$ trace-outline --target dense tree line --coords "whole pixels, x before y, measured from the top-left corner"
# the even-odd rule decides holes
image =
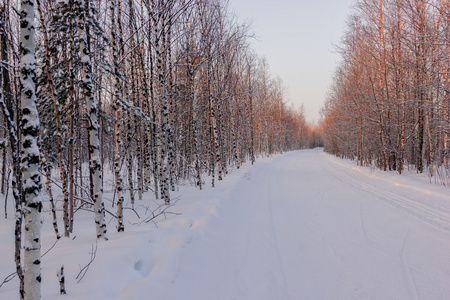
[[[69,236],[74,228],[74,214],[77,209],[88,207],[94,211],[97,237],[107,239],[103,198],[104,174],[110,172],[114,178],[115,205],[118,231],[124,231],[123,209],[126,204],[134,208],[135,198],[142,199],[144,193],[152,193],[152,197],[170,204],[170,193],[180,183],[189,182],[201,188],[207,184],[214,185],[225,176],[230,168],[238,168],[246,161],[253,162],[259,156],[308,147],[312,142],[312,133],[302,113],[286,105],[281,82],[270,77],[267,64],[249,48],[249,27],[238,23],[222,0],[94,0],[45,0],[29,1],[5,0],[0,2],[0,59],[1,149],[1,193],[6,194],[11,184],[16,206],[16,257],[17,273],[21,281],[21,297],[38,299],[40,277],[37,251],[32,262],[26,261],[24,280],[21,258],[22,205],[26,205],[25,222],[29,213],[33,213],[30,229],[39,227],[39,214],[42,204],[33,198],[40,190],[42,176],[52,213],[56,237]],[[62,201],[53,198],[56,185],[62,194]],[[26,141],[28,134],[39,134],[39,139]],[[23,286],[32,276],[34,288]],[[24,157],[30,144],[31,148],[31,158]],[[39,239],[37,231],[26,237]],[[34,103],[39,113],[29,112]],[[36,267],[27,275],[29,263]],[[40,245],[33,245],[32,249],[38,251]],[[36,186],[29,185],[31,177]],[[24,64],[35,69],[25,69]],[[41,176],[35,175],[39,168]]]
[[[342,62],[335,75],[334,82],[323,111],[323,118],[322,130],[324,135],[326,151],[341,156],[357,160],[360,165],[374,165],[383,170],[395,170],[401,173],[407,168],[412,168],[420,172],[428,170],[431,176],[435,175],[443,183],[449,183],[449,163],[450,99],[450,2],[446,0],[358,0],[355,4],[353,13],[348,21],[347,30],[340,47]]]

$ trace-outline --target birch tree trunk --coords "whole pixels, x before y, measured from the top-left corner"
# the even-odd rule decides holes
[[[130,38],[130,43],[132,54],[130,60],[131,71],[132,97],[131,105],[136,106],[140,106],[139,95],[138,91],[140,87],[137,78],[139,61],[139,57],[140,48],[135,46],[140,44],[139,41],[139,35],[135,35],[133,34]],[[141,137],[142,137],[137,115],[134,115],[134,125],[135,135],[138,137],[135,142],[136,146],[135,153],[137,168],[137,173],[136,177],[137,181],[138,199],[142,201],[143,181],[142,175],[143,173],[143,165],[141,149]],[[138,32],[136,26],[135,13],[132,0],[128,0],[129,12],[129,29],[133,32]],[[133,200],[131,203],[134,210],[134,196],[129,200]]]
[[[167,26],[167,35],[166,52],[167,54],[166,63],[168,66],[168,76],[169,82],[168,95],[169,99],[168,103],[169,107],[168,112],[167,134],[168,144],[168,160],[169,168],[168,172],[170,189],[171,191],[175,191],[175,182],[174,184],[175,176],[175,149],[173,131],[173,96],[174,91],[173,84],[172,51],[172,37],[171,39],[172,29],[173,17],[171,8],[169,8],[169,20]]]
[[[6,25],[6,9],[5,4],[1,3],[0,6],[0,100],[3,104],[3,86],[6,82],[3,77],[3,69],[4,69],[2,61],[7,61],[8,53],[7,54]],[[6,146],[4,146],[2,156],[2,171],[1,190],[1,194],[4,195],[4,191],[6,168]],[[3,135],[6,137],[6,130]],[[4,72],[7,72],[6,67]],[[5,209],[5,214],[7,213]]]
[[[195,94],[195,90],[193,82],[194,74],[192,63],[191,53],[188,53],[188,63],[187,72],[188,84],[189,100],[192,104],[192,128],[193,132],[194,152],[194,158],[196,174],[196,184],[201,191],[202,189],[201,168],[200,159],[198,137],[198,123],[196,99]],[[190,49],[189,39],[187,43]]]
[[[157,67],[159,86],[160,114],[161,129],[159,138],[160,140],[160,163],[159,167],[160,175],[160,184],[161,198],[164,200],[165,204],[170,204],[169,185],[169,171],[170,166],[168,161],[169,137],[170,126],[169,119],[169,111],[166,87],[166,73],[164,61],[165,41],[164,37],[165,37],[164,19],[159,14],[160,19],[154,19],[154,26],[155,46],[157,63]]]
[[[41,223],[41,214],[42,204],[39,196],[41,188],[41,179],[39,171],[39,160],[40,154],[37,142],[40,124],[36,106],[36,88],[35,83],[36,79],[35,36],[35,32],[34,21],[35,17],[34,10],[34,1],[21,1],[20,18],[20,68],[21,116],[20,126],[22,134],[21,139],[21,163],[23,186],[23,194],[24,208],[23,208],[25,232],[24,237],[24,298],[32,300],[40,299],[41,275],[40,265],[41,255],[40,251],[41,245],[40,237]]]
[[[47,188],[52,216],[53,222],[53,226],[56,236],[57,239],[61,238],[60,237],[58,228],[56,212],[52,190],[51,183],[51,167],[47,162],[43,156],[42,158],[42,170],[45,175],[46,179],[45,183]]]
[[[156,115],[154,88],[154,83],[153,85],[154,80],[153,67],[154,69],[153,56],[152,51],[149,51],[150,69],[150,94],[151,114],[153,123],[150,125],[151,139],[150,137],[151,143],[151,155],[153,167],[154,184],[154,188],[155,198],[159,200],[158,183],[161,180],[159,176],[158,156],[159,142],[156,124],[157,120]]]
[[[250,128],[250,147],[249,152],[251,160],[251,164],[253,165],[255,161],[254,148],[254,127],[253,100],[253,91],[252,82],[251,69],[251,65],[249,62],[248,69],[248,90],[249,88],[248,95],[249,105],[248,109]]]
[[[69,197],[67,185],[67,172],[66,168],[63,163],[63,157],[62,151],[64,146],[63,135],[60,128],[61,126],[60,116],[61,114],[60,108],[60,104],[58,100],[58,95],[53,83],[53,79],[51,75],[50,68],[50,64],[49,41],[47,30],[43,16],[41,6],[39,2],[37,2],[37,8],[39,15],[43,34],[45,51],[45,72],[47,77],[48,83],[50,89],[53,102],[53,106],[55,115],[55,123],[57,143],[57,151],[58,163],[60,174],[62,187],[64,208],[63,209],[64,231],[64,236],[69,237],[70,233],[69,218]]]
[[[12,188],[15,201],[15,236],[14,245],[15,249],[14,258],[16,266],[16,270],[19,280],[19,288],[20,298],[24,299],[24,283],[21,253],[22,245],[21,246],[22,238],[22,210],[21,179],[19,144],[19,137],[18,127],[14,119],[15,111],[18,110],[17,104],[12,103],[12,97],[10,86],[10,80],[7,67],[0,61],[0,82],[4,82],[0,86],[0,104],[3,111],[9,133],[13,164]],[[7,63],[8,61],[8,52],[6,32],[6,15],[8,7],[2,7],[3,9],[1,18],[2,22],[1,32],[2,60]]]
[[[148,161],[151,161],[152,166],[151,170],[154,180],[154,190],[155,198],[159,200],[158,183],[159,179],[158,160],[158,156],[159,142],[156,125],[157,119],[155,104],[155,89],[154,84],[155,80],[154,73],[154,60],[152,48],[155,47],[149,47],[147,54],[147,58],[149,69],[148,84],[149,82],[149,93],[146,94],[149,96],[149,103],[147,112],[151,117],[151,123],[148,127],[149,131],[147,137],[149,142],[148,156]],[[147,10],[149,20],[148,25],[148,34],[147,38],[150,44],[152,37],[158,38],[153,34],[155,31],[156,21],[153,8],[154,4],[149,1],[144,1],[144,4]],[[142,59],[142,65],[144,65],[143,58]]]
[[[77,19],[78,31],[80,38],[80,53],[82,64],[82,93],[85,99],[88,116],[89,143],[90,169],[90,174],[92,185],[92,196],[94,207],[96,230],[97,238],[102,238],[107,240],[106,234],[107,230],[104,218],[104,205],[102,197],[102,167],[100,159],[99,144],[99,134],[98,115],[97,102],[94,96],[92,78],[92,67],[89,49],[87,44],[86,23],[85,1],[81,0],[76,0],[77,12]]]
[[[110,6],[111,14],[111,35],[113,54],[114,78],[115,76],[114,89],[114,99],[112,105],[114,116],[115,149],[114,164],[114,169],[117,200],[117,228],[118,232],[124,231],[123,216],[123,207],[124,199],[122,191],[123,189],[123,180],[120,171],[120,164],[122,160],[121,152],[122,144],[120,133],[120,122],[121,92],[120,73],[118,61],[120,57],[117,47],[117,40],[115,30],[115,8],[116,4],[114,0],[111,0]]]
[[[74,168],[74,141],[75,114],[77,113],[78,105],[77,101],[75,101],[74,88],[75,77],[74,64],[74,53],[70,50],[69,57],[69,96],[71,109],[70,110],[70,119],[68,143],[68,163],[69,165],[67,177],[68,177],[69,195],[69,232],[72,233],[73,231],[74,215],[74,191],[75,187]],[[69,45],[70,49],[74,49],[74,31],[70,29],[70,40]],[[69,28],[75,27],[73,23],[73,19],[71,17],[69,20]],[[70,2],[70,8],[73,9],[73,2]]]

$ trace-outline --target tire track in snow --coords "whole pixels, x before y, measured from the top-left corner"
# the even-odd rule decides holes
[[[240,266],[236,271],[236,278],[234,284],[239,290],[240,299],[253,299],[255,295],[254,287],[250,284],[260,284],[264,281],[264,289],[270,288],[269,293],[273,298],[275,294],[282,299],[288,299],[285,290],[285,273],[279,247],[275,225],[271,200],[273,195],[271,191],[273,184],[268,176],[265,174],[253,177],[251,172],[243,176],[246,180],[245,186],[242,190],[246,197],[238,201],[244,201],[253,205],[248,206],[254,208],[245,212],[247,214],[246,225],[243,229],[243,248]],[[249,270],[258,270],[257,276],[249,281]],[[244,193],[248,190],[256,191],[256,193],[252,194]],[[261,259],[255,261],[255,255]],[[271,278],[270,282],[266,282],[267,278]]]
[[[314,211],[321,215],[320,208],[325,196],[329,189],[320,189],[317,193],[314,189],[312,198],[302,196],[305,182],[299,184],[291,180],[303,172],[301,165],[293,169],[294,162],[290,160],[281,160],[281,165],[275,164],[271,171],[266,173],[266,180],[276,186],[276,197],[271,192],[269,198],[270,203],[271,221],[273,225],[274,238],[277,244],[286,289],[287,299],[315,299],[321,295],[326,295],[325,299],[335,299],[337,294],[344,295],[346,299],[357,299],[357,295],[353,293],[352,297],[348,298],[348,295],[352,295],[351,288],[335,268],[329,268],[328,263],[333,263],[333,267],[342,266],[336,253],[317,229],[317,222],[310,223],[310,218],[304,218],[306,214],[310,215]],[[300,228],[305,226],[311,229],[306,237],[302,235],[305,231],[297,232],[296,228]],[[309,177],[313,182],[318,179],[316,174]],[[334,286],[337,282],[346,288],[338,288]],[[297,261],[293,261],[293,257],[305,257]],[[311,249],[311,242],[315,245],[316,249]],[[287,176],[285,172],[292,172]],[[292,179],[286,183],[287,178]]]
[[[362,181],[357,179],[338,169],[335,162],[326,154],[321,153],[321,158],[317,155],[317,161],[320,167],[334,176],[344,183],[375,196],[386,203],[415,217],[428,224],[443,230],[450,232],[450,212],[442,207],[433,207],[426,203],[422,203],[411,198],[408,198]]]
[[[253,251],[255,249],[254,242],[262,244],[258,251],[265,252],[272,264],[264,269],[264,272],[269,272],[273,279],[271,283],[271,290],[276,292],[277,298],[272,298],[268,297],[263,299],[303,299],[301,289],[302,285],[298,277],[298,270],[292,268],[289,264],[293,262],[288,259],[299,255],[295,240],[299,238],[285,233],[285,226],[286,218],[291,222],[291,226],[296,226],[293,220],[289,219],[290,214],[286,214],[290,209],[289,203],[295,198],[282,180],[284,177],[279,173],[284,169],[275,164],[269,168],[266,172],[259,172],[255,171],[256,176],[251,178],[246,188],[257,192],[245,201],[257,203],[251,213],[251,225],[252,229],[248,232],[247,244],[251,242]],[[260,239],[254,238],[260,235]],[[264,170],[268,167],[264,165]]]
[[[409,266],[405,262],[406,259],[404,253],[405,253],[405,249],[410,232],[409,230],[403,242],[402,247],[400,254],[400,258],[402,266],[403,275],[405,279],[407,282],[406,283],[409,287],[408,291],[410,292],[411,300],[412,298],[416,299],[420,299],[419,292],[418,294],[417,286],[414,279]]]
[[[415,246],[419,245],[417,231],[423,234],[435,229],[410,217],[410,212],[398,214],[398,219],[392,216],[398,212],[385,202],[400,202],[398,209],[404,212],[409,200],[405,197],[389,198],[377,201],[388,194],[382,194],[376,180],[366,184],[354,178],[348,166],[343,167],[317,150],[307,150],[300,153],[290,153],[271,159],[269,163],[258,163],[235,185],[231,186],[229,194],[223,197],[216,216],[210,220],[205,235],[207,239],[194,240],[187,248],[180,265],[181,274],[175,283],[169,287],[169,295],[180,295],[160,299],[259,299],[411,299],[434,295],[443,295],[448,289],[443,281],[443,271],[435,266],[444,259],[436,259],[431,266],[422,264],[421,258],[439,252],[422,249],[421,256],[414,254]],[[402,240],[406,233],[403,226],[395,226],[397,221],[404,222],[400,225],[414,226],[408,239]],[[383,223],[377,217],[385,213],[388,226],[374,227]],[[436,286],[443,292],[432,294]],[[369,207],[376,207],[378,211],[369,211]],[[439,237],[447,233],[439,231]]]
[[[350,166],[336,162],[330,155],[323,153],[318,153],[315,157],[317,164],[324,170],[332,175],[341,182],[349,186],[362,191],[381,200],[392,207],[418,219],[422,222],[435,228],[449,232],[450,230],[450,214],[447,207],[436,207],[424,202],[403,196],[397,193],[386,190],[377,185],[377,178],[367,178],[367,182],[375,184],[370,184],[363,181],[364,177],[355,178],[350,175],[354,175],[340,170],[341,165],[344,170]],[[361,207],[362,202],[360,202],[360,214],[361,226],[369,245],[370,249],[400,264],[406,286],[411,299],[421,299],[419,291],[412,272],[431,278],[444,285],[447,284],[441,279],[436,277],[433,272],[425,272],[421,268],[415,267],[409,264],[406,258],[405,251],[409,232],[401,247],[400,255],[397,257],[373,244],[367,233]],[[357,175],[366,176],[361,170]],[[422,200],[427,199],[425,195]]]
[[[366,239],[366,240],[370,242],[370,240],[367,234],[367,232],[365,226],[364,220],[362,216],[362,205],[363,204],[359,203],[359,213],[361,224],[361,226],[363,230],[364,235]]]
[[[275,228],[274,215],[273,217],[272,201],[273,197],[271,191],[271,187],[272,186],[268,185],[269,188],[267,200],[268,208],[268,212],[270,217],[270,221],[273,243],[273,247],[276,253],[280,268],[282,282],[282,286],[286,287],[286,281],[285,268],[280,251],[280,246],[277,232]],[[285,249],[284,246],[283,249]]]

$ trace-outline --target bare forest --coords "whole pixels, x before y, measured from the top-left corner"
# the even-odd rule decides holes
[[[326,151],[342,157],[354,159],[361,165],[373,165],[383,170],[394,170],[401,174],[404,170],[413,169],[420,173],[427,172],[437,183],[450,185],[449,163],[450,99],[450,2],[445,0],[360,0],[355,3],[353,13],[348,20],[347,31],[342,40],[339,50],[342,56],[342,62],[335,74],[334,82],[323,110],[323,122],[322,127]]]

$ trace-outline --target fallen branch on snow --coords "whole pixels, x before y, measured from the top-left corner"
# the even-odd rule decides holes
[[[87,272],[90,266],[94,260],[95,260],[98,246],[97,240],[96,239],[95,248],[94,247],[93,243],[92,245],[92,249],[91,256],[90,260],[87,265],[82,268],[76,277],[77,280],[78,278],[78,283],[83,279]]]
[[[180,198],[176,198],[173,202],[172,204],[168,205],[163,204],[158,206],[155,210],[151,211],[151,216],[150,216],[146,218],[138,224],[139,227],[142,223],[146,223],[153,222],[157,227],[157,223],[155,221],[156,218],[160,216],[164,216],[166,219],[166,215],[168,214],[173,215],[181,215],[181,213],[177,213],[168,211],[167,210],[173,206],[178,202]],[[162,209],[160,208],[165,207]]]

